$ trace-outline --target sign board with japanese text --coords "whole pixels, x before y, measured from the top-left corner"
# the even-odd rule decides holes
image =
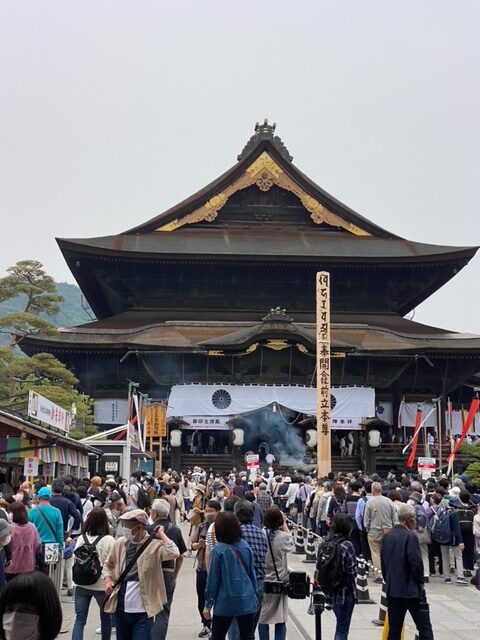
[[[259,455],[257,454],[250,454],[245,456],[246,460],[246,465],[248,469],[259,468],[260,464],[259,459]]]
[[[145,409],[145,431],[147,437],[156,438],[161,438],[166,437],[166,406],[159,403],[154,403],[149,405]]]
[[[317,398],[317,469],[318,477],[327,475],[331,470],[331,390],[330,339],[330,273],[322,271],[317,273],[316,282],[316,347],[317,351],[316,358]]]
[[[71,413],[37,393],[31,390],[29,391],[28,412],[28,416],[36,419],[46,424],[57,428],[67,432],[69,431],[71,422]]]
[[[23,475],[27,477],[38,476],[38,471],[39,459],[34,457],[24,458],[24,468]]]
[[[422,474],[422,479],[429,479],[434,473],[436,469],[436,458],[430,457],[419,457],[417,466],[418,472]]]
[[[95,400],[94,411],[94,422],[98,425],[122,425],[127,422],[128,414],[128,399],[120,399],[113,398],[109,399]]]
[[[183,419],[189,423],[182,426],[182,429],[189,430],[197,429],[228,430],[232,428],[229,422],[233,416],[205,416],[200,415],[196,416],[187,416]]]

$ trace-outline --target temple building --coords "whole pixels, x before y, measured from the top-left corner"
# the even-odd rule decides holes
[[[400,405],[451,397],[457,409],[470,401],[480,370],[480,337],[424,325],[405,317],[460,271],[474,256],[478,247],[439,246],[404,239],[375,224],[338,201],[299,170],[272,124],[257,124],[254,133],[231,168],[195,194],[157,216],[117,235],[84,239],[58,239],[59,246],[72,273],[98,320],[49,335],[28,336],[21,347],[28,354],[46,351],[54,354],[79,377],[83,390],[97,400],[96,421],[104,428],[124,421],[128,379],[139,383],[139,389],[155,400],[168,400],[171,423],[182,432],[183,465],[192,463],[197,454],[230,457],[233,427],[240,425],[246,430],[244,448],[254,450],[269,447],[269,432],[258,428],[262,424],[281,417],[286,442],[294,432],[304,446],[307,429],[312,426],[309,398],[316,383],[315,360],[315,278],[318,271],[327,270],[331,274],[332,352],[332,385],[347,397],[333,421],[332,429],[360,431],[366,418],[378,416],[391,428],[387,437],[395,436]],[[360,417],[348,404],[349,390],[369,400]],[[429,426],[438,425],[434,414]]]

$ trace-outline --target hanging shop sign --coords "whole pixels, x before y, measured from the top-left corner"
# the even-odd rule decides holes
[[[29,390],[28,413],[29,417],[34,418],[46,424],[57,428],[67,432],[69,431],[71,422],[71,413],[37,393]]]
[[[38,471],[39,459],[34,457],[24,458],[24,470],[23,475],[27,477],[36,476],[38,475]]]

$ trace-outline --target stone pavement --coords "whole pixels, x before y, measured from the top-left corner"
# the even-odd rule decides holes
[[[473,586],[443,585],[440,578],[431,578],[431,582],[427,586],[427,596],[430,604],[435,640],[478,640],[480,636],[480,593]],[[196,604],[194,558],[185,558],[178,582],[173,604],[168,636],[168,640],[194,640],[198,636],[201,626]],[[381,640],[383,628],[372,625],[372,619],[378,618],[381,587],[372,583],[369,578],[370,596],[377,604],[363,604],[355,607],[349,636],[353,640]],[[289,606],[291,615],[288,624],[287,640],[315,640],[314,617],[307,614],[308,601],[297,601],[289,600]],[[61,638],[70,638],[74,619],[73,598],[62,595],[62,602],[65,618]],[[99,617],[97,603],[92,600],[88,621],[84,636],[85,640],[99,640],[100,636],[94,633],[99,626]],[[334,637],[335,619],[333,613],[328,611],[322,615],[322,640],[330,640]],[[314,564],[304,564],[301,556],[292,554],[289,559],[289,568],[299,571],[305,570],[313,576]],[[412,620],[407,613],[405,640],[414,640],[414,629]],[[114,633],[111,640],[115,640]]]

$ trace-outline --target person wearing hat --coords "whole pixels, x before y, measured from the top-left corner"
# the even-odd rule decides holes
[[[154,617],[162,611],[167,599],[163,572],[158,569],[164,561],[175,559],[179,556],[179,550],[175,543],[167,537],[162,526],[157,527],[155,536],[149,536],[147,532],[148,518],[145,512],[139,508],[123,513],[120,518],[123,525],[124,536],[115,541],[103,568],[103,573],[106,596],[109,596],[104,606],[104,612],[115,614],[117,635],[117,640],[151,640]],[[128,572],[123,576],[126,568]]]
[[[195,487],[195,494],[192,505],[192,510],[186,515],[190,522],[189,541],[189,546],[190,550],[187,556],[188,558],[191,554],[191,542],[196,536],[198,528],[203,520],[204,511],[206,500],[206,487],[202,484],[197,484]]]
[[[60,510],[50,505],[50,499],[52,495],[50,487],[41,487],[38,492],[38,505],[29,511],[29,521],[33,523],[37,529],[39,534],[41,543],[43,548],[45,544],[52,544],[57,543],[61,552],[64,547],[64,527],[62,515]],[[38,559],[39,570],[48,573],[48,567],[43,563],[43,558]]]

